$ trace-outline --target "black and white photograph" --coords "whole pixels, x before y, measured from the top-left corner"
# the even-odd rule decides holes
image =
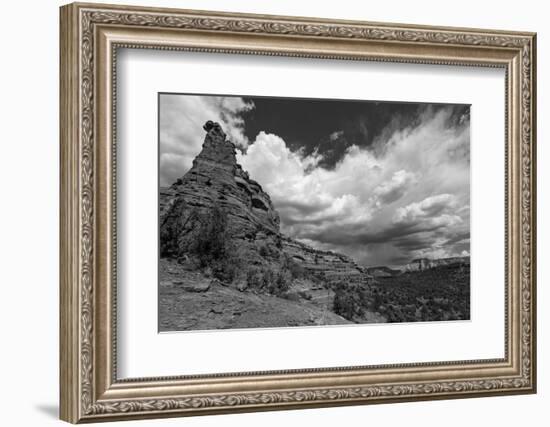
[[[378,323],[453,321],[470,320],[470,105],[356,100],[291,98],[202,94],[158,93],[159,151],[159,332],[200,330],[297,327]]]

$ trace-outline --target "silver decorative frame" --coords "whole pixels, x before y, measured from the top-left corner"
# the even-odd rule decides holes
[[[90,4],[73,4],[61,7],[61,32],[60,133],[61,137],[60,346],[61,419],[74,423],[95,421],[296,408],[527,393],[536,391],[535,288],[536,271],[535,98],[535,33],[526,33],[299,18]],[[506,200],[506,326],[504,359],[246,373],[167,378],[145,378],[128,381],[116,380],[116,262],[115,155],[116,49],[122,47],[360,60],[499,67],[506,69]]]

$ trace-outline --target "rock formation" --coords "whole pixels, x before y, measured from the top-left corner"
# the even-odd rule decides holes
[[[386,266],[375,266],[373,267],[368,267],[367,269],[368,273],[372,275],[375,278],[383,278],[392,277],[401,274],[401,270],[397,269],[393,269]]]
[[[437,259],[421,258],[413,260],[405,266],[405,271],[422,271],[442,266],[455,265],[470,265],[470,259],[469,255],[464,257],[454,257]]]
[[[343,279],[356,282],[362,281],[366,281],[369,277],[366,270],[356,264],[354,260],[345,255],[329,251],[320,251],[298,241],[285,237],[282,241],[282,251],[295,262],[303,267],[308,271],[314,274],[323,276],[328,280],[339,280]]]
[[[213,212],[223,212],[224,233],[233,251],[238,251],[239,258],[244,259],[248,266],[279,263],[281,259],[289,259],[309,272],[324,276],[329,280],[340,280],[363,281],[369,277],[366,271],[346,255],[325,251],[320,251],[282,235],[279,226],[279,216],[273,205],[269,196],[256,181],[250,178],[248,174],[236,161],[235,145],[228,140],[219,123],[209,121],[203,126],[207,133],[200,154],[194,159],[192,167],[187,173],[168,188],[162,188],[160,192],[160,219],[161,257],[180,258],[193,253],[199,233],[206,217]]]

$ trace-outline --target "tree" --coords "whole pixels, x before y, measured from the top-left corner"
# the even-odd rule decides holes
[[[227,214],[216,203],[209,212],[203,215],[199,218],[200,224],[196,241],[196,252],[203,266],[214,260],[218,260],[223,259],[226,255],[227,249]]]

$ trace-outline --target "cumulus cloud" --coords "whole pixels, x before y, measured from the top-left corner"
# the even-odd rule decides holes
[[[469,124],[465,119],[459,123],[450,123],[451,109],[433,110],[427,107],[409,127],[393,127],[391,121],[369,149],[351,145],[332,169],[321,167],[323,154],[316,152],[305,156],[303,150],[291,151],[283,139],[277,135],[260,132],[244,153],[238,155],[238,161],[269,193],[281,217],[282,232],[319,248],[335,250],[346,253],[365,265],[385,264],[398,265],[417,257],[428,256],[433,258],[459,255],[469,252],[469,183]],[[335,131],[328,139],[336,140],[340,131]]]
[[[160,112],[159,116],[160,172],[160,186],[166,186],[171,184],[191,167],[192,161],[200,151],[204,138],[204,131],[202,127],[207,120],[212,120],[220,123],[231,141],[241,147],[245,147],[250,143],[244,133],[244,122],[241,114],[254,108],[254,103],[246,102],[240,97],[194,96],[182,96],[178,94],[161,94],[159,101]]]
[[[382,183],[374,189],[374,194],[379,198],[381,202],[387,204],[395,201],[403,197],[407,188],[409,188],[416,178],[414,173],[401,169],[393,174],[390,180]]]
[[[445,210],[456,205],[456,201],[454,196],[449,194],[439,194],[441,195],[430,196],[419,202],[412,203],[404,207],[401,207],[397,209],[393,218],[393,224],[408,223],[414,223],[421,219],[439,218],[438,215]]]

